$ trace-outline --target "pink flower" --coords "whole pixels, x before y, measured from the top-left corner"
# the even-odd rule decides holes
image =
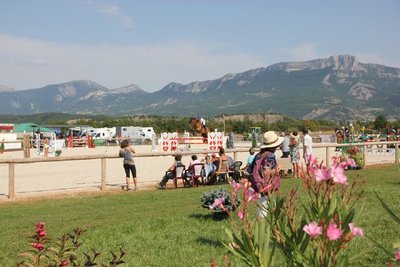
[[[45,225],[45,222],[39,222],[36,224],[36,228],[38,228],[43,229]]]
[[[335,240],[339,239],[342,235],[342,230],[338,228],[336,224],[334,223],[330,223],[328,227],[327,232],[328,239],[332,241]]]
[[[347,184],[347,178],[344,172],[344,170],[343,166],[339,165],[337,166],[333,166],[331,172],[333,179],[334,182],[337,183],[345,185]]]
[[[44,249],[44,245],[40,243],[33,243],[32,246],[33,247],[39,251],[40,251]]]
[[[352,236],[364,236],[364,233],[362,228],[356,227],[355,227],[353,223],[349,223],[349,225]]]
[[[314,221],[313,221],[303,227],[303,229],[309,236],[314,237],[322,234],[322,227],[318,225],[318,223]]]
[[[223,202],[225,201],[225,197],[220,197],[222,198],[215,199],[213,204],[209,206],[209,209],[212,210],[217,207],[222,208],[223,208]]]
[[[308,167],[311,170],[315,170],[317,168],[318,164],[318,158],[314,157],[312,154],[307,157]]]
[[[239,211],[237,214],[240,220],[243,220],[243,216],[244,218],[243,212]]]
[[[237,193],[237,192],[242,186],[234,180],[233,179],[231,183],[234,189],[235,193]]]
[[[319,168],[314,171],[315,177],[317,182],[328,181],[331,177],[331,169],[323,168]]]
[[[398,261],[400,261],[400,249],[398,249],[395,254],[395,259]]]
[[[42,231],[37,232],[38,237],[42,237],[46,236],[46,232],[44,230],[40,230]]]

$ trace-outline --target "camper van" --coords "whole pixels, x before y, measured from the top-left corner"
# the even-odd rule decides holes
[[[109,128],[105,127],[106,128],[94,128],[92,132],[91,133],[91,137],[94,139],[101,139],[108,140],[115,137],[116,133],[116,127]]]
[[[91,134],[92,133],[94,128],[92,127],[87,126],[83,126],[81,127],[77,127],[69,128],[67,135],[68,136],[72,135],[75,138],[85,138],[87,133]]]
[[[130,140],[131,142],[139,144],[143,144],[145,140],[145,134],[142,129],[141,127],[127,126],[120,126],[116,127],[116,135],[117,137],[126,138]]]
[[[145,139],[148,140],[152,140],[153,133],[154,135],[155,133],[153,127],[142,127],[142,129],[145,135]]]

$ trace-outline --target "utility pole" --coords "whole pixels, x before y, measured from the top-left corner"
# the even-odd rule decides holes
[[[225,134],[225,115],[223,115],[223,131]]]

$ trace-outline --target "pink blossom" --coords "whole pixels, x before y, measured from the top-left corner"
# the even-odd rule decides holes
[[[313,221],[303,227],[303,229],[309,236],[314,237],[322,234],[322,227],[318,225],[318,223],[314,221]]]
[[[46,236],[46,232],[43,230],[38,232],[37,233],[38,237],[42,237]]]
[[[44,249],[44,245],[40,243],[33,243],[32,246],[33,247],[39,251],[40,251]]]
[[[36,224],[36,228],[38,228],[43,229],[45,225],[45,222],[39,222]]]
[[[330,223],[328,227],[327,232],[328,239],[332,241],[335,240],[339,239],[342,235],[342,230],[338,228],[336,224],[334,223]]]
[[[349,225],[352,236],[364,236],[364,233],[362,228],[356,227],[355,227],[353,223],[349,223]]]
[[[244,215],[243,212],[239,211],[237,214],[240,220],[243,220]]]
[[[311,154],[307,158],[308,165],[308,169],[311,170],[311,171],[316,169],[318,165],[318,159]]]
[[[223,208],[223,202],[225,201],[225,197],[220,197],[222,198],[215,199],[213,204],[209,206],[209,209],[212,210],[217,207],[222,208]]]
[[[400,249],[398,249],[395,254],[395,259],[398,261],[400,261]]]
[[[231,183],[234,189],[235,193],[237,193],[237,192],[242,186],[234,180],[233,179]]]
[[[331,169],[323,168],[317,168],[314,172],[316,181],[318,182],[327,181],[331,178]]]
[[[347,184],[347,176],[345,175],[343,166],[339,165],[335,166],[333,166],[331,172],[333,179],[334,182],[337,183],[345,185]]]

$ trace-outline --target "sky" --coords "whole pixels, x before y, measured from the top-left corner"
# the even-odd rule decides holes
[[[336,55],[354,55],[361,63],[374,63],[400,68],[400,0],[333,0],[329,1],[311,0],[283,0],[279,1],[261,0],[243,1],[235,0],[0,0],[0,84],[17,90],[30,89],[77,80],[90,80],[112,89],[134,84],[149,92],[158,91],[171,82],[186,84],[191,82],[217,79],[227,74],[243,72],[255,68],[266,67],[275,63],[291,61],[304,61]]]

